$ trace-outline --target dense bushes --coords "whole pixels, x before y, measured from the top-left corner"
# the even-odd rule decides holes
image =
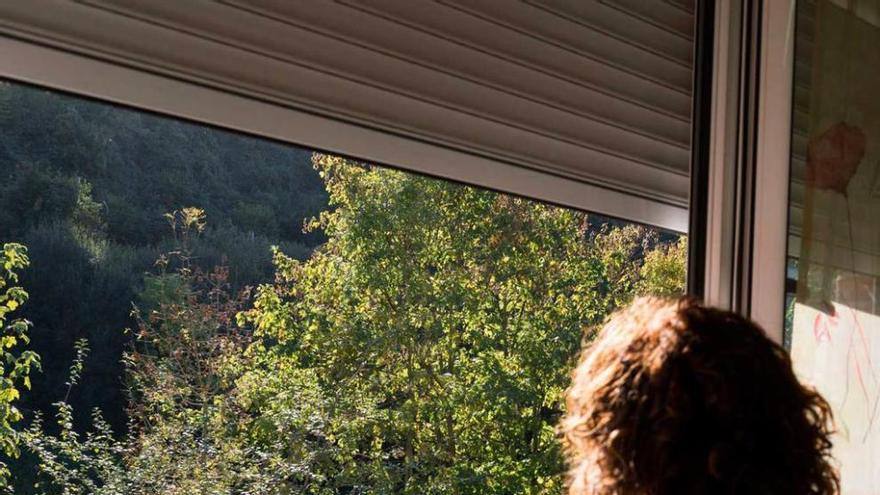
[[[20,279],[34,297],[23,313],[35,322],[33,347],[45,357],[45,371],[33,380],[38,393],[25,397],[30,426],[22,435],[27,456],[15,465],[16,493],[67,494],[355,494],[378,493],[419,494],[559,493],[561,464],[554,429],[572,360],[591,327],[639,292],[677,293],[683,289],[685,245],[653,230],[478,189],[233,135],[225,132],[0,83],[0,233],[29,243],[33,266]]]
[[[208,231],[198,208],[174,213],[178,244],[146,281],[137,315],[136,347],[126,356],[131,427],[126,437],[113,438],[100,414],[88,434],[72,427],[69,400],[57,404],[59,434],[47,434],[43,418],[26,434],[27,444],[38,459],[44,493],[215,494],[352,494],[385,493],[412,494],[560,493],[562,465],[554,432],[570,367],[586,331],[638,291],[680,291],[684,246],[663,244],[649,228],[592,224],[590,215],[386,169],[358,166],[333,156],[314,156],[330,194],[331,206],[310,227],[324,230],[328,240],[305,262],[275,252],[275,283],[261,285],[253,301],[232,289],[225,268],[205,272],[193,265],[194,251]]]
[[[131,304],[142,289],[142,280],[159,254],[174,246],[164,213],[195,204],[205,210],[212,223],[193,250],[198,264],[206,269],[220,264],[230,267],[230,282],[237,288],[271,279],[272,271],[270,245],[281,244],[303,260],[322,239],[321,233],[304,234],[303,220],[320,212],[326,203],[326,194],[310,163],[310,152],[162,117],[10,83],[0,84],[0,241],[19,241],[30,247],[34,267],[22,273],[22,281],[34,295],[35,303],[27,306],[22,315],[34,322],[34,350],[47,357],[45,373],[34,377],[35,385],[45,393],[31,395],[23,404],[23,410],[51,412],[51,401],[63,388],[75,341],[85,337],[93,344],[84,380],[74,401],[76,425],[87,425],[91,408],[100,406],[116,433],[126,430],[125,400],[120,359],[129,339],[121,330],[135,325],[130,316]]]

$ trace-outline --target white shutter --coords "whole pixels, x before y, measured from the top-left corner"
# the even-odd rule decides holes
[[[475,157],[473,172],[433,170],[428,154],[421,163],[400,163],[392,151],[373,150],[366,158],[521,194],[530,188],[507,187],[502,176],[514,168],[588,186],[582,199],[558,198],[558,202],[682,230],[686,224],[689,156],[693,6],[688,0],[308,0],[186,0],[37,0],[0,2],[0,25],[7,56],[25,43],[115,65],[327,119]],[[55,82],[38,59],[16,66],[8,59],[0,64],[3,75],[105,97],[100,81],[87,81],[88,74]],[[359,156],[361,149],[342,140],[334,145],[298,136],[267,133],[290,141]],[[128,95],[114,98],[137,105],[151,88],[137,82]],[[207,121],[197,110],[177,111],[164,104],[153,108]],[[549,190],[540,199],[557,200]],[[214,121],[218,124],[240,127],[233,122]]]

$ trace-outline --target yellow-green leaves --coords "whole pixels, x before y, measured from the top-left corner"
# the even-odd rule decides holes
[[[586,328],[603,321],[608,311],[632,297],[641,280],[642,254],[658,245],[656,233],[641,227],[590,228],[588,215],[457,184],[357,163],[326,155],[315,155],[314,163],[325,182],[332,207],[310,224],[323,230],[329,239],[309,260],[299,263],[276,253],[276,284],[260,289],[254,308],[243,315],[263,340],[258,348],[272,352],[265,362],[268,369],[309,371],[320,386],[314,390],[335,405],[325,412],[322,433],[338,456],[321,475],[329,491],[346,476],[366,491],[387,493],[379,479],[393,487],[392,493],[561,493],[558,474],[562,467],[554,431],[570,369]],[[287,389],[287,401],[298,391]]]
[[[3,364],[0,373],[0,449],[6,456],[17,457],[20,434],[13,426],[22,417],[14,403],[20,399],[19,384],[29,390],[31,385],[29,375],[31,369],[39,367],[39,357],[32,352],[18,349],[20,345],[28,342],[26,333],[30,325],[28,321],[20,319],[8,321],[8,315],[19,308],[27,299],[28,295],[22,288],[9,285],[18,282],[18,271],[27,267],[29,263],[26,248],[20,244],[5,243],[0,254],[0,320],[0,360]],[[5,464],[0,463],[0,488],[6,488],[9,482],[9,473]]]

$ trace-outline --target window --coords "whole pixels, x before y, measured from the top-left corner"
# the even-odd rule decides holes
[[[613,310],[641,293],[677,294],[683,291],[686,261],[685,238],[665,231],[447,181],[13,83],[0,83],[0,231],[9,267],[21,278],[3,278],[31,295],[5,317],[29,319],[29,343],[20,340],[10,352],[20,357],[26,348],[40,355],[43,370],[31,366],[29,390],[22,377],[12,378],[22,397],[10,398],[25,416],[14,423],[21,455],[6,450],[15,493],[345,493],[560,493],[562,468],[554,430],[569,372],[583,338]]]
[[[876,493],[880,488],[880,477],[876,468],[880,446],[880,433],[877,423],[880,399],[880,371],[877,367],[880,321],[877,294],[880,266],[880,230],[875,216],[880,209],[880,172],[877,147],[880,134],[880,104],[875,96],[880,64],[876,47],[880,40],[880,3],[873,1],[843,2],[830,0],[798,1],[798,11],[790,199],[788,293],[786,300],[788,326],[787,336],[796,370],[803,379],[815,385],[833,407],[838,430],[834,443],[834,454],[841,465],[842,489],[843,494]]]

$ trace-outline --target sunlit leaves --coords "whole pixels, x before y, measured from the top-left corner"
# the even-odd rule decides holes
[[[56,453],[106,465],[100,473],[103,486],[122,487],[127,493],[406,494],[557,494],[562,492],[562,465],[555,429],[571,367],[581,344],[608,313],[640,292],[674,293],[683,286],[685,244],[665,245],[656,231],[643,227],[618,225],[578,212],[449,182],[316,154],[313,161],[329,192],[330,208],[306,223],[307,229],[324,231],[328,241],[301,262],[274,249],[275,281],[258,287],[246,309],[231,316],[244,302],[197,279],[199,273],[186,268],[145,278],[144,297],[153,303],[138,317],[138,351],[128,355],[136,429],[126,444],[96,435],[82,438],[70,428],[66,403],[59,405],[60,437],[35,437],[35,447],[56,485],[87,490],[89,466],[77,461],[53,464]],[[173,212],[168,218],[182,247],[171,254],[187,258],[186,240],[203,230],[204,213],[196,209]]]
[[[589,215],[465,186],[348,161],[339,157],[315,155],[315,164],[326,184],[332,208],[309,223],[311,229],[323,229],[330,239],[303,264],[276,252],[276,285],[261,287],[253,309],[241,315],[264,340],[258,349],[269,352],[268,369],[299,369],[313,372],[323,396],[338,403],[325,416],[325,437],[336,448],[337,460],[321,477],[327,487],[345,486],[354,471],[360,472],[358,486],[391,486],[396,493],[558,493],[560,464],[554,429],[570,367],[586,329],[602,321],[609,310],[629,300],[637,290],[652,290],[640,271],[644,254],[658,246],[656,233],[639,227],[591,229]],[[346,464],[344,459],[362,459],[359,471]]]
[[[647,253],[643,264],[640,269],[640,288],[642,292],[663,296],[676,296],[684,293],[687,267],[687,238],[682,237],[677,243],[659,247]]]
[[[9,320],[9,315],[27,301],[29,295],[20,287],[12,285],[18,281],[18,272],[28,266],[29,262],[26,248],[20,244],[5,243],[0,254],[0,320],[0,386],[0,449],[7,456],[15,457],[19,455],[20,433],[14,429],[14,424],[22,419],[21,414],[14,404],[20,399],[20,387],[30,390],[31,384],[29,375],[32,369],[39,368],[40,363],[39,358],[34,352],[19,349],[28,343],[27,332],[31,323],[22,319]],[[0,462],[0,489],[7,488],[10,473],[5,465]]]

